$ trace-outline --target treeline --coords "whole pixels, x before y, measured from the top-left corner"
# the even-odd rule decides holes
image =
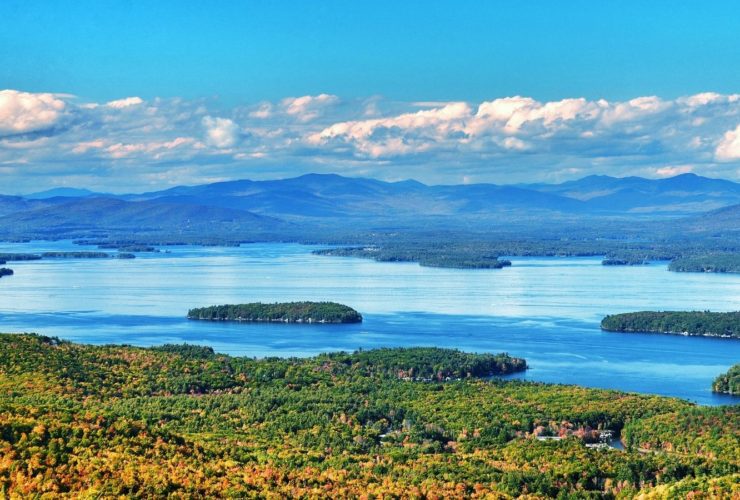
[[[732,498],[737,492],[739,426],[737,408],[698,408],[676,399],[558,385],[470,378],[457,381],[414,382],[399,378],[398,368],[426,373],[482,358],[447,350],[387,350],[324,355],[303,359],[225,357],[205,347],[172,345],[149,349],[121,346],[85,346],[34,335],[0,335],[0,492],[7,497],[65,496],[82,497],[412,497],[441,498],[521,496],[578,498],[701,497]],[[629,448],[624,452],[587,449],[582,442],[601,428],[623,433]],[[539,442],[534,435],[561,435],[562,441]],[[636,448],[651,448],[661,453],[639,453]]]
[[[14,261],[23,261],[40,260],[41,256],[36,254],[20,253],[0,253],[0,260],[7,262]]]
[[[467,353],[457,350],[428,347],[416,348],[384,348],[367,351],[357,351],[353,354],[337,353],[324,355],[329,362],[350,365],[352,369],[368,376],[396,377],[408,380],[443,380],[500,375],[524,371],[527,367],[525,359],[512,357],[505,353],[497,354],[481,354]]]
[[[8,261],[29,261],[45,259],[102,259],[113,258],[128,259],[135,258],[135,254],[122,252],[115,254],[111,254],[106,252],[88,251],[50,251],[38,254],[16,253],[8,253],[0,254],[0,263],[4,263]]]
[[[332,256],[368,258],[381,262],[414,262],[426,267],[433,267],[467,269],[499,269],[512,265],[509,260],[501,259],[496,255],[487,252],[477,245],[461,245],[420,246],[364,247],[350,247],[316,250],[313,254]]]
[[[606,316],[601,322],[601,328],[608,331],[625,332],[659,333],[732,338],[740,338],[740,312],[725,312],[693,311],[689,312],[677,311],[656,312],[652,311],[637,312],[611,315]]]
[[[221,305],[190,309],[187,315],[188,319],[199,320],[226,321],[262,322],[311,323],[357,323],[362,321],[362,316],[355,310],[345,305],[332,302],[305,302],[271,303],[253,303],[230,305]]]
[[[601,264],[609,266],[643,265],[653,261],[672,261],[680,264],[685,259],[711,259],[719,273],[719,269],[731,269],[729,261],[739,266],[740,242],[724,240],[675,241],[655,242],[641,240],[560,238],[549,239],[543,236],[519,240],[507,239],[492,241],[471,239],[470,235],[452,236],[444,233],[437,236],[436,240],[410,234],[397,234],[390,238],[379,235],[375,237],[375,243],[316,250],[314,254],[323,255],[367,258],[382,262],[416,262],[423,266],[458,268],[501,268],[512,264],[501,256],[588,257],[604,257]],[[714,249],[715,253],[707,253],[707,249]],[[682,267],[670,270],[690,270]],[[373,238],[363,237],[372,242]],[[724,252],[716,252],[719,248]]]
[[[680,400],[566,386],[468,379],[460,381],[421,383],[398,380],[397,365],[410,367],[421,359],[453,365],[465,355],[454,351],[383,350],[300,359],[256,359],[222,356],[200,346],[175,346],[147,349],[119,346],[82,346],[45,337],[4,335],[0,337],[0,444],[5,459],[0,470],[0,491],[9,496],[30,497],[41,495],[162,497],[181,496],[392,497],[546,496],[627,497],[665,491],[674,496],[707,493],[731,497],[737,486],[732,479],[739,469],[735,454],[705,457],[704,450],[723,449],[740,431],[730,416],[715,422],[721,433],[707,433],[701,424],[682,432],[659,430],[664,443],[702,436],[697,452],[656,454],[605,452],[584,448],[581,437],[600,427],[618,431],[641,420],[688,411],[692,406]],[[559,442],[540,442],[532,438],[546,429],[565,438]],[[652,442],[649,426],[633,438],[635,443]],[[683,420],[672,416],[666,425]]]
[[[668,270],[680,272],[702,272],[725,273],[740,273],[740,252],[735,252],[731,253],[719,253],[691,256],[680,257],[671,262]]]
[[[53,252],[43,252],[41,255],[42,258],[63,258],[84,259],[105,258],[109,258],[112,256],[108,253],[104,252],[80,251],[57,251]]]
[[[713,392],[740,395],[740,364],[736,364],[730,368],[727,372],[718,376],[713,382],[712,387]]]
[[[14,274],[14,272],[12,269],[2,267],[4,268],[0,268],[0,278],[4,276],[10,276]]]

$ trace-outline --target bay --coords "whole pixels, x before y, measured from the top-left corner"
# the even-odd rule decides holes
[[[681,397],[702,404],[738,404],[740,398],[711,394],[711,380],[740,360],[740,341],[663,335],[603,333],[598,324],[605,314],[643,310],[700,310],[727,311],[740,309],[740,275],[670,273],[665,262],[633,267],[600,266],[600,258],[512,258],[512,267],[499,270],[462,270],[425,268],[412,263],[380,263],[369,260],[311,255],[312,246],[269,243],[226,248],[181,246],[165,247],[161,253],[140,253],[134,260],[62,259],[7,263],[17,274],[0,279],[0,332],[33,332],[93,344],[122,343],[144,346],[181,342],[209,345],[221,353],[252,356],[307,356],[329,351],[388,346],[440,346],[478,352],[505,352],[528,359],[530,370],[516,377],[536,381],[572,384]],[[296,300],[330,300],[349,305],[363,313],[364,323],[351,325],[293,325],[217,323],[189,321],[185,318],[188,308],[225,303],[291,301]],[[22,252],[98,250],[66,241],[33,243],[0,243],[0,252]]]

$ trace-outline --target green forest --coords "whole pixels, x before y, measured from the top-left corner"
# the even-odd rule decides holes
[[[19,498],[65,495],[88,497],[277,497],[447,498],[490,497],[631,498],[643,493],[647,498],[730,497],[739,493],[740,463],[740,411],[739,407],[702,408],[678,399],[568,386],[475,377],[479,366],[485,374],[494,366],[514,369],[524,361],[506,356],[473,355],[441,349],[389,349],[329,354],[300,359],[229,357],[202,346],[170,345],[153,348],[79,345],[44,336],[0,334],[0,495]],[[627,450],[587,448],[605,429],[621,435]],[[559,440],[538,441],[537,436],[556,436]],[[460,381],[433,375],[461,375]]]
[[[654,333],[678,334],[693,336],[705,336],[729,338],[740,338],[740,312],[676,311],[657,312],[653,311],[643,311],[638,312],[608,315],[601,321],[601,328],[606,331],[623,332]]]
[[[718,376],[714,381],[712,385],[712,390],[717,393],[734,394],[740,394],[740,363],[733,366],[725,373]]]
[[[500,269],[511,265],[510,260],[500,259],[496,255],[477,245],[454,245],[428,245],[422,246],[410,245],[375,247],[347,247],[317,250],[312,253],[318,255],[367,258],[382,262],[415,262],[422,266],[465,269]]]
[[[230,305],[221,305],[190,309],[187,315],[188,319],[199,320],[224,321],[305,323],[358,323],[362,321],[362,316],[352,308],[341,304],[330,302],[306,302],[272,303],[254,303]]]
[[[736,252],[730,253],[716,253],[700,255],[680,257],[672,261],[669,265],[669,270],[680,272],[705,272],[728,273],[740,273],[740,253]]]

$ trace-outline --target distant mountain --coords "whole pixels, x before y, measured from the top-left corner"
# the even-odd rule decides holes
[[[579,228],[585,218],[606,217],[614,224],[615,216],[623,220],[669,217],[675,220],[740,203],[740,184],[688,174],[656,180],[633,177],[592,176],[556,185],[503,186],[491,184],[429,186],[415,181],[389,182],[364,178],[350,178],[332,174],[309,174],[294,178],[265,181],[240,180],[193,186],[181,186],[154,192],[124,195],[99,195],[90,191],[62,188],[34,194],[39,198],[0,196],[0,234],[56,234],[99,231],[239,234],[241,239],[251,231],[278,231],[299,227],[305,235],[317,228],[342,231],[408,228],[486,230],[495,226],[517,228],[516,224],[538,225],[541,229],[561,220]],[[720,211],[708,217],[715,219],[688,218],[679,223],[691,231],[721,224],[725,213]],[[724,226],[737,227],[738,221],[730,216]]]
[[[247,234],[251,231],[274,231],[283,229],[288,225],[280,220],[243,211],[189,204],[164,203],[157,201],[133,202],[110,198],[93,197],[89,198],[64,198],[65,202],[57,205],[17,212],[0,217],[0,228],[4,228],[6,233],[18,233],[39,235],[97,231],[181,234],[186,233],[227,235],[231,232],[237,232],[241,235]]]
[[[39,202],[16,196],[10,196],[0,195],[0,216],[16,212],[35,209],[36,208],[40,208],[48,205],[47,203]]]
[[[92,191],[87,189],[83,189],[62,187],[42,191],[22,196],[27,199],[46,199],[58,197],[79,197],[102,196],[106,196],[105,194]]]
[[[430,186],[414,181],[390,182],[361,178],[349,178],[331,174],[309,174],[291,179],[267,181],[240,180],[197,186],[172,188],[167,190],[127,196],[130,200],[158,200],[167,202],[190,203],[251,211],[262,214],[289,217],[376,217],[492,215],[513,211],[552,212],[575,215],[688,215],[740,203],[740,184],[725,180],[705,178],[690,173],[658,180],[637,177],[617,178],[606,176],[592,176],[560,184],[535,184],[520,186],[504,186],[489,184]]]
[[[710,232],[716,234],[740,233],[740,204],[737,204],[686,218],[681,220],[679,226],[683,231],[698,232]]]
[[[244,210],[281,217],[355,217],[360,218],[383,217],[412,217],[466,215],[491,215],[502,211],[518,210],[578,212],[585,208],[582,202],[557,195],[514,187],[488,184],[441,186],[428,186],[415,181],[390,182],[361,178],[348,178],[333,174],[309,174],[296,178],[271,181],[255,181],[243,180],[188,187],[177,187],[162,191],[126,196],[129,200],[157,200],[165,202],[190,203]]]
[[[584,201],[593,212],[620,212],[638,214],[662,213],[685,214],[707,211],[734,204],[740,203],[740,184],[727,180],[706,178],[690,173],[663,179],[647,179],[639,177],[618,178],[600,175],[585,177],[581,179],[553,185],[547,184],[533,184],[522,187]]]

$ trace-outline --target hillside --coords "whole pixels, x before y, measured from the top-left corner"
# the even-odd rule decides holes
[[[285,223],[277,219],[247,212],[216,207],[210,207],[188,204],[166,203],[155,201],[132,202],[108,198],[87,198],[65,199],[65,202],[57,205],[17,212],[0,217],[0,227],[4,228],[5,233],[30,234],[40,236],[54,236],[58,234],[86,234],[91,231],[153,233],[165,232],[170,233],[198,233],[203,234],[226,233],[240,229],[245,235],[249,231],[277,230],[287,227]]]
[[[124,233],[175,235],[182,232],[224,236],[229,233],[234,240],[246,240],[268,230],[278,238],[325,241],[336,235],[346,241],[355,232],[400,231],[453,231],[473,233],[507,230],[516,236],[552,239],[591,238],[670,238],[678,234],[700,235],[711,232],[736,238],[740,223],[740,184],[687,174],[667,179],[618,178],[595,176],[557,185],[504,186],[489,184],[430,186],[414,181],[386,182],[374,179],[352,178],[331,174],[308,174],[295,178],[265,181],[240,180],[193,186],[184,186],[140,194],[102,195],[72,188],[63,188],[34,194],[38,199],[0,196],[0,237],[95,236],[97,231],[117,235]]]
[[[639,312],[608,315],[601,321],[601,328],[606,331],[648,333],[659,333],[740,339],[740,312],[679,311],[656,312],[652,311]]]
[[[577,180],[554,185],[540,184],[525,186],[537,190],[584,201],[593,210],[611,212],[618,211],[638,213],[680,213],[703,212],[734,204],[740,203],[740,184],[722,179],[712,179],[688,173],[664,179],[647,179],[639,177],[616,178],[602,175],[590,176]]]
[[[524,362],[506,355],[470,354],[452,350],[420,348],[334,353],[303,359],[229,357],[202,346],[168,345],[146,349],[127,346],[86,346],[39,335],[0,335],[0,451],[0,491],[11,498],[50,497],[325,497],[353,498],[365,495],[379,498],[546,497],[630,498],[660,490],[667,499],[712,493],[719,499],[737,494],[739,412],[734,407],[700,408],[676,399],[559,385],[480,379],[475,376],[521,369]],[[624,452],[587,448],[605,429],[624,436],[630,449]],[[537,440],[542,436],[557,436],[560,440]],[[656,453],[638,453],[637,449],[654,449]]]

